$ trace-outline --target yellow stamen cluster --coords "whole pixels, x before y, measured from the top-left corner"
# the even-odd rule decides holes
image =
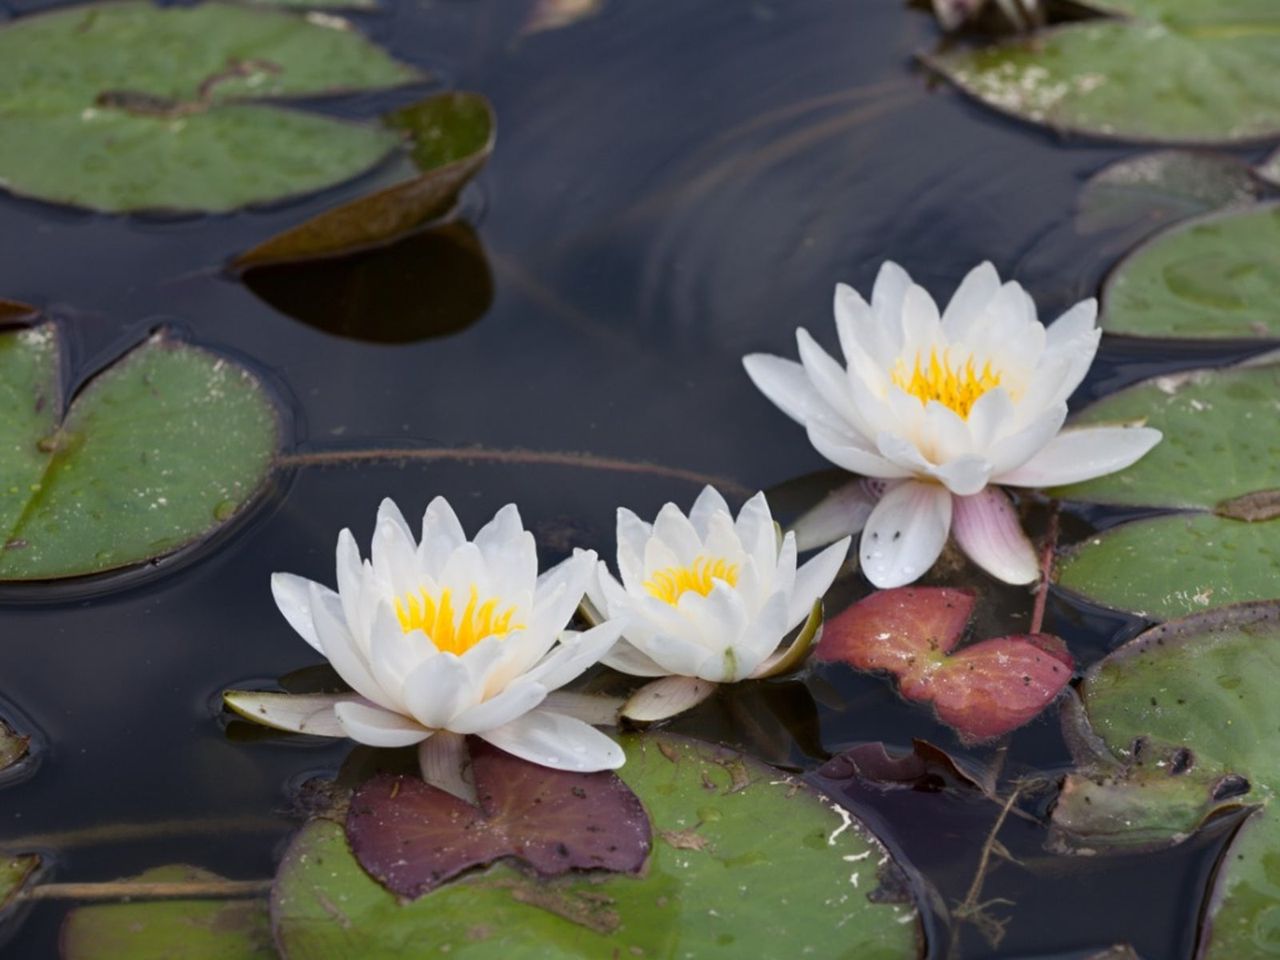
[[[420,629],[429,637],[438,650],[461,655],[489,636],[503,636],[515,630],[523,629],[523,624],[512,623],[515,607],[498,612],[498,598],[490,598],[480,604],[477,587],[472,586],[465,606],[458,615],[455,611],[451,589],[446,588],[435,598],[424,590],[395,600],[395,610],[400,624],[405,633]]]
[[[1000,385],[1001,374],[993,370],[989,360],[979,369],[972,354],[962,363],[953,367],[945,350],[941,353],[935,348],[930,351],[927,363],[918,352],[913,368],[908,368],[903,360],[899,360],[892,377],[894,383],[923,404],[936,401],[946,406],[963,418],[967,418],[974,403],[988,391]]]
[[[656,572],[643,584],[649,593],[656,598],[674,606],[685,592],[693,591],[703,596],[710,594],[716,580],[724,581],[731,586],[736,586],[738,574],[738,564],[730,564],[727,560],[698,557],[691,565],[683,567],[670,567]]]

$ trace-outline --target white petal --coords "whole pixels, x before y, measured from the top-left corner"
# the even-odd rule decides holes
[[[838,574],[846,558],[850,544],[850,538],[846,537],[821,552],[798,569],[794,586],[790,595],[785,630],[789,631],[798,625],[810,615],[814,603],[824,595]]]
[[[478,801],[471,773],[470,755],[464,736],[447,731],[438,731],[419,745],[418,757],[421,774],[425,782],[473,805]]]
[[[909,358],[922,355],[926,361],[930,350],[942,341],[940,319],[936,303],[924,288],[912,283],[905,293],[902,310],[902,325],[904,341],[903,354]]]
[[[403,681],[403,697],[406,707],[416,720],[424,726],[433,729],[447,728],[453,717],[474,703],[478,699],[468,667],[459,656],[449,653],[438,653],[418,665]]]
[[[652,525],[642,520],[627,508],[618,508],[616,526],[617,560],[620,575],[628,590],[639,589],[645,579],[644,566],[644,558],[647,544],[652,535]]]
[[[883,326],[900,329],[903,304],[907,289],[911,286],[910,276],[902,267],[891,261],[887,261],[881,266],[874,283],[871,304],[873,310]]]
[[[833,463],[851,472],[867,476],[889,479],[899,478],[911,475],[910,471],[892,462],[878,453],[866,448],[847,430],[838,431],[817,423],[811,423],[807,431],[810,442],[819,453]]]
[[[489,571],[494,594],[505,597],[520,597],[533,594],[537,576],[537,560],[536,545],[533,535],[523,528],[517,506],[508,503],[476,535],[474,542],[481,552]]]
[[[456,513],[444,497],[435,497],[424,511],[421,541],[418,548],[419,559],[423,569],[434,579],[439,579],[449,556],[467,540]]]
[[[305,695],[267,692],[227,690],[222,696],[226,706],[242,717],[271,728],[297,733],[329,737],[346,737],[347,735],[334,714],[334,706],[339,703],[353,701],[368,703],[354,694],[315,694]]]
[[[271,588],[273,597],[278,608],[289,624],[312,648],[323,654],[323,651],[312,620],[310,601],[310,592],[313,586],[323,593],[332,594],[331,590],[304,578],[288,573],[274,573],[271,578]]]
[[[689,513],[689,519],[701,539],[705,542],[709,532],[712,517],[718,515],[731,515],[728,505],[724,498],[714,487],[707,485],[698,495]]]
[[[526,674],[527,678],[539,683],[548,690],[555,690],[575,679],[585,671],[599,662],[617,642],[625,624],[624,620],[617,619],[608,621],[582,633],[562,635],[561,642],[545,658]]]
[[[342,608],[335,594],[321,594],[317,584],[311,591],[311,605],[314,625],[325,656],[342,679],[363,697],[387,708],[395,708],[396,702],[375,680],[363,653],[357,646],[351,633],[342,618]]]
[[[676,555],[681,565],[690,565],[703,551],[703,545],[698,533],[691,522],[674,503],[667,503],[660,510],[653,526],[653,534],[663,542]]]
[[[434,654],[434,646],[422,631],[405,634],[390,604],[384,600],[380,605],[370,631],[368,663],[372,675],[381,688],[391,696],[396,704],[404,703],[402,692],[405,678],[421,662]]]
[[[371,559],[376,576],[400,595],[413,591],[419,584],[419,565],[417,557],[417,546],[409,527],[395,503],[388,498],[383,500],[379,507],[374,536],[371,547]]]
[[[1004,484],[1010,472],[1021,466],[1034,457],[1050,443],[1060,430],[1067,414],[1066,404],[1061,404],[1045,410],[1019,431],[1001,440],[991,447],[988,456],[991,466],[991,482]]]
[[[981,319],[986,308],[1002,286],[994,265],[987,261],[972,269],[962,281],[944,311],[941,322],[949,342],[955,343],[964,337],[975,324]]]
[[[709,651],[704,645],[675,634],[658,632],[650,635],[632,640],[633,645],[662,667],[662,672],[668,674],[694,675]],[[622,662],[610,658],[606,661],[618,669],[624,669]],[[654,603],[662,604],[655,599]]]
[[[1036,487],[1060,485],[1088,480],[1124,469],[1142,457],[1159,442],[1162,436],[1159,430],[1143,427],[1088,427],[1063,431],[1037,454],[1021,466],[998,478],[1000,483],[1016,486]]]
[[[550,692],[538,709],[571,717],[593,725],[613,725],[617,723],[619,711],[625,702],[623,698],[588,694],[561,690]]]
[[[432,733],[408,717],[373,706],[354,702],[345,702],[335,705],[334,712],[346,735],[356,741],[370,746],[391,748],[407,746],[419,743]]]
[[[776,563],[778,544],[778,534],[766,498],[762,492],[758,492],[744,504],[735,522],[735,529],[743,548],[749,556],[754,558],[759,569],[768,570]]]
[[[475,589],[481,599],[493,596],[496,592],[490,579],[488,567],[478,546],[472,542],[466,542],[454,550],[445,561],[444,568],[438,580],[441,586],[452,591],[458,607],[465,605],[471,590]]]
[[[785,414],[802,425],[816,420],[833,426],[843,421],[839,414],[829,406],[809,380],[801,364],[783,358],[765,354],[752,354],[743,358],[744,368],[757,388]]]
[[[610,652],[603,657],[601,662],[607,666],[622,673],[638,676],[656,677],[668,675],[671,671],[624,639],[613,647]]]
[[[789,610],[789,594],[780,590],[768,598],[750,625],[742,634],[732,652],[732,657],[706,657],[698,668],[697,675],[704,679],[719,682],[734,682],[754,675],[764,661],[773,654],[788,631],[786,624]]]
[[[816,390],[831,409],[844,416],[852,403],[846,371],[820,346],[804,328],[797,328],[796,335],[799,355],[806,374]]]
[[[536,707],[545,699],[548,690],[540,684],[520,679],[516,681],[492,698],[460,713],[451,719],[448,728],[454,732],[468,734],[480,734],[486,731],[509,723]]]
[[[742,599],[737,590],[723,581],[714,580],[712,590],[705,596],[691,590],[684,593],[679,599],[677,607],[681,615],[694,624],[702,640],[702,644],[707,651],[721,651],[735,647],[748,626],[748,614]]]
[[[932,472],[952,493],[959,495],[971,495],[983,489],[989,481],[992,470],[991,464],[983,456],[962,456],[946,462],[935,468]]]
[[[619,768],[625,761],[625,755],[616,742],[580,720],[545,710],[535,710],[509,724],[478,734],[483,739],[502,750],[527,761],[556,769],[586,772]]]
[[[1096,299],[1090,298],[1076,304],[1065,312],[1047,328],[1046,339],[1046,349],[1055,350],[1082,337],[1090,336],[1095,329],[1098,307]]]
[[[973,451],[983,455],[994,445],[998,438],[1005,434],[1016,413],[1014,404],[1007,390],[1002,387],[998,387],[985,392],[972,406],[966,420]]]
[[[882,589],[900,586],[913,582],[929,569],[942,551],[951,523],[951,493],[940,484],[906,481],[889,490],[874,509],[862,534],[860,556],[863,572],[874,585]]]
[[[717,684],[693,677],[679,676],[668,676],[645,685],[633,694],[622,709],[622,716],[635,722],[656,722],[685,712],[703,701],[716,691]]]
[[[349,529],[343,529],[339,535],[336,551],[336,572],[338,592],[341,598],[345,619],[360,641],[368,638],[359,635],[366,625],[366,614],[372,619],[373,601],[376,591],[372,589],[372,574],[367,571],[354,537]]]
[[[953,498],[952,533],[961,549],[979,566],[994,577],[1007,583],[1024,584],[1034,582],[1039,576],[1038,562],[1033,546],[1023,530],[1012,504],[1003,490],[993,485],[976,495]]]

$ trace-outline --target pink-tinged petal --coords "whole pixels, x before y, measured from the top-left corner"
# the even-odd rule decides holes
[[[389,709],[395,709],[399,704],[376,682],[365,657],[342,618],[342,607],[336,595],[320,593],[317,585],[311,592],[311,605],[314,622],[324,655],[341,678],[364,698]]]
[[[813,656],[819,661],[841,661],[863,671],[883,670],[899,676],[908,673],[921,656],[935,651],[943,654],[955,648],[965,631],[976,605],[976,596],[972,591],[952,588],[907,588],[877,591],[825,622],[822,635]]]
[[[949,341],[954,343],[962,339],[983,315],[986,308],[999,291],[1001,283],[994,265],[987,261],[974,268],[965,276],[943,313],[941,323]]]
[[[851,472],[867,476],[889,479],[911,476],[912,471],[894,463],[880,454],[867,448],[847,430],[837,431],[817,423],[811,423],[807,430],[810,442],[819,453],[833,463]]]
[[[474,704],[479,692],[474,690],[472,677],[461,658],[451,653],[440,653],[425,660],[403,679],[403,697],[406,707],[416,720],[427,728],[436,729],[446,728],[453,717]]]
[[[997,478],[1000,483],[1013,486],[1032,487],[1056,486],[1088,480],[1121,470],[1133,464],[1153,448],[1163,436],[1159,430],[1145,427],[1087,427],[1063,431],[1037,454],[1019,467]]]
[[[723,496],[713,487],[709,485],[704,487],[696,499],[689,513],[689,519],[701,539],[705,542],[709,534],[711,519],[718,515],[730,515],[729,507]]]
[[[953,498],[952,534],[960,547],[977,565],[997,579],[1010,584],[1026,584],[1035,581],[1039,575],[1038,562],[1033,545],[1023,530],[1016,512],[1007,494],[998,487],[990,486],[978,494]]]
[[[933,483],[906,481],[889,490],[873,510],[861,537],[860,556],[863,573],[875,586],[883,588],[900,586],[914,581],[929,569],[940,554],[946,541],[951,522],[952,496],[945,487]]]
[[[477,796],[471,772],[470,754],[464,736],[446,731],[438,731],[419,745],[418,757],[421,775],[424,782],[448,793],[469,804],[476,804]]]
[[[602,659],[602,663],[611,668],[625,674],[646,677],[658,677],[668,675],[671,671],[626,640],[622,640]]]
[[[278,608],[289,624],[313,649],[323,654],[323,650],[312,620],[310,594],[313,586],[324,594],[333,594],[332,590],[301,577],[286,573],[274,573],[271,578],[271,588],[273,597]]]
[[[655,722],[667,719],[689,710],[709,697],[716,690],[717,684],[694,677],[680,676],[669,676],[647,684],[636,691],[623,707],[621,715],[627,719],[637,722]]]
[[[416,744],[429,737],[432,733],[410,718],[377,707],[356,702],[346,702],[335,705],[334,712],[346,735],[357,742],[376,747],[396,748]]]
[[[509,724],[479,733],[480,738],[509,754],[536,764],[555,769],[582,772],[617,769],[625,763],[625,755],[619,745],[610,738],[577,719],[545,710],[535,710]]]
[[[798,519],[790,528],[795,535],[797,547],[802,552],[825,546],[847,536],[859,533],[863,528],[876,500],[861,480],[854,480],[834,490]]]
[[[1067,414],[1067,406],[1063,403],[1044,410],[1019,431],[1001,440],[990,448],[988,458],[991,465],[991,482],[1005,483],[1004,477],[1032,459],[1050,443],[1061,429]]]
[[[544,700],[548,692],[540,683],[519,679],[489,700],[461,712],[450,720],[448,728],[455,733],[472,734],[481,734],[486,731],[512,722],[536,707]]]
[[[251,691],[228,690],[223,693],[224,705],[243,718],[277,730],[326,737],[347,737],[345,732],[333,711],[336,704],[346,702],[361,702],[371,705],[354,694],[314,694],[306,695]]]
[[[785,629],[791,631],[810,615],[815,602],[821,599],[837,576],[846,558],[851,540],[847,537],[823,551],[798,568],[793,589],[790,596]]]
[[[601,661],[617,642],[626,621],[622,619],[611,620],[578,634],[564,633],[559,644],[526,674],[527,679],[537,682],[549,690],[556,690],[575,679],[588,669]]]
[[[826,403],[809,379],[800,363],[765,354],[753,354],[744,357],[743,363],[748,375],[760,391],[784,413],[802,425],[815,421],[835,426],[842,422],[841,416]]]
[[[616,725],[619,712],[625,702],[624,698],[560,690],[550,692],[538,710],[571,717],[595,726]]]

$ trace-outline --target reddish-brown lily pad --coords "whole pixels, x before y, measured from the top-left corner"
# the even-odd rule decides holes
[[[479,804],[474,806],[413,776],[378,775],[356,790],[350,805],[345,829],[353,852],[366,871],[391,891],[410,898],[418,898],[465,871],[508,857],[516,857],[544,876],[557,876],[575,868],[638,873],[648,856],[651,844],[650,821],[640,800],[612,771],[586,774],[554,770],[523,761],[486,744],[472,740],[472,767]]]
[[[947,588],[905,588],[875,592],[828,622],[814,656],[820,661],[841,661],[863,671],[885,671],[897,678],[899,691],[906,699],[933,704],[939,720],[955,729],[964,742],[991,740],[1028,723],[1057,698],[1072,676],[1074,663],[1061,639],[1045,634],[1009,636],[982,641],[953,653],[965,631],[977,600],[971,591]]]

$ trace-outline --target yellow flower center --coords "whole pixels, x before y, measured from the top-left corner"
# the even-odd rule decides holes
[[[461,655],[489,636],[503,636],[515,630],[523,629],[524,624],[512,623],[515,612],[514,605],[499,613],[497,598],[490,598],[480,603],[477,587],[472,586],[466,603],[459,613],[455,608],[451,589],[447,588],[434,597],[425,590],[395,600],[395,610],[404,633],[421,630],[429,637],[438,650]]]
[[[714,580],[721,580],[732,586],[736,586],[738,574],[738,565],[729,563],[725,558],[715,559],[698,556],[689,566],[667,568],[655,572],[644,584],[649,593],[656,598],[674,606],[685,592],[692,591],[706,597],[714,587]]]
[[[973,405],[981,396],[1001,384],[1001,372],[993,371],[989,360],[979,369],[972,354],[961,364],[952,366],[946,351],[940,352],[933,347],[926,362],[918,352],[912,369],[900,358],[891,377],[896,385],[925,404],[936,401],[946,406],[963,418],[967,418]]]

